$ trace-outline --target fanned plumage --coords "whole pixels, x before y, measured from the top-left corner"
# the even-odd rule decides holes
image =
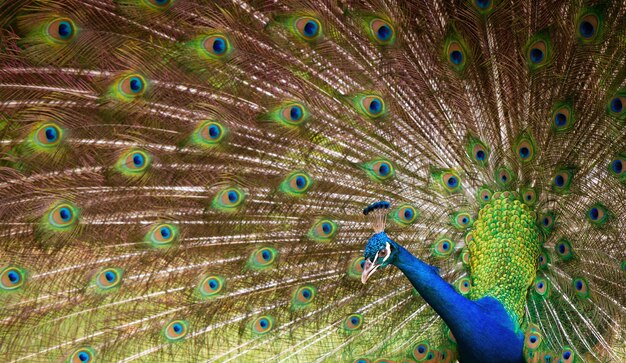
[[[626,360],[626,66],[626,6],[616,1],[427,1],[412,3],[389,0],[212,1],[192,0],[19,0],[0,3],[1,47],[0,74],[0,360],[8,362],[251,362],[262,361],[451,362],[464,357],[450,329],[398,270],[379,274],[363,286],[363,248],[372,231],[360,212],[376,210],[376,232],[384,230],[409,251],[432,266],[462,295],[474,300],[487,295],[499,300],[524,336],[524,358],[529,362],[618,362]]]

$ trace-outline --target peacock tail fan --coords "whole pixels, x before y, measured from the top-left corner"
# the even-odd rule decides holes
[[[475,300],[488,295],[499,299],[526,338],[523,351],[528,362],[625,361],[626,350],[626,69],[624,65],[626,8],[621,2],[471,0],[406,2],[389,0],[290,0],[277,2],[240,0],[21,0],[1,2],[0,20],[0,357],[6,362],[309,362],[452,362],[458,359],[457,342],[449,329],[396,268],[362,285],[363,245],[373,232],[360,212],[378,199],[376,222],[414,255],[434,266],[463,295]]]

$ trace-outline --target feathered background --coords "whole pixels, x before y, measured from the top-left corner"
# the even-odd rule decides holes
[[[546,350],[558,352],[569,345],[583,361],[623,361],[626,336],[626,164],[626,134],[626,6],[619,1],[360,1],[24,0],[0,2],[0,357],[7,362],[105,362],[346,361],[388,358],[403,362],[418,359],[412,349],[425,340],[436,354],[455,347],[440,319],[417,294],[398,270],[385,271],[367,285],[360,284],[364,243],[372,233],[360,210],[380,198],[392,202],[386,231],[413,253],[441,269],[441,276],[461,289],[470,279],[465,238],[480,209],[497,192],[515,191],[534,212],[542,233],[542,252],[525,306],[525,322],[540,325]],[[446,182],[451,174],[460,180],[455,187]]]

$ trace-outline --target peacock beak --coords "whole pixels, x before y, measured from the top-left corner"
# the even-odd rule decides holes
[[[366,282],[369,278],[369,277],[381,266],[367,259],[365,259],[365,261],[361,278],[362,283],[365,284]]]

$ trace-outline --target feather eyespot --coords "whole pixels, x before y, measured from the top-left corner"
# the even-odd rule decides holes
[[[140,96],[145,92],[146,88],[146,81],[141,75],[137,74],[131,74],[122,78],[118,83],[118,90],[125,99],[131,99],[136,98]]]
[[[446,237],[441,237],[436,240],[433,244],[431,248],[433,256],[440,258],[445,258],[450,256],[454,250],[455,244],[452,240]]]
[[[457,212],[451,215],[451,217],[453,226],[460,230],[464,230],[472,225],[473,221],[472,217],[469,213],[465,212]]]
[[[92,348],[88,347],[84,347],[76,350],[68,357],[67,362],[70,363],[91,363],[95,361],[95,352]]]
[[[132,178],[139,177],[147,171],[151,165],[152,161],[151,155],[146,152],[142,150],[136,149],[131,149],[122,153],[118,160],[116,164],[116,169],[123,174],[127,176]]]
[[[95,280],[96,286],[103,290],[110,290],[121,285],[123,273],[121,269],[113,268],[106,268],[97,274]]]
[[[300,38],[307,41],[313,41],[317,39],[321,36],[322,32],[322,25],[320,21],[312,17],[305,16],[296,19],[294,25],[296,31]]]
[[[250,257],[249,262],[249,266],[254,269],[264,269],[272,266],[276,261],[278,256],[278,252],[276,249],[269,247],[262,247],[253,252]]]
[[[55,147],[60,143],[63,138],[63,130],[56,124],[52,122],[48,122],[43,124],[37,128],[34,132],[33,136],[33,140],[35,144],[46,149]]]
[[[552,47],[548,33],[539,33],[531,38],[527,43],[525,50],[526,57],[528,65],[531,70],[536,70],[546,65],[551,61],[552,57]]]
[[[621,97],[617,97],[612,99],[610,104],[611,106],[611,111],[615,113],[621,113],[623,109],[623,101]]]
[[[552,120],[551,125],[553,130],[558,133],[563,132],[570,130],[573,126],[574,122],[574,115],[573,110],[571,104],[567,103],[558,103],[554,108],[552,114]]]
[[[285,126],[290,127],[294,127],[303,125],[308,119],[310,115],[306,107],[302,103],[298,102],[289,102],[276,109],[272,114],[274,119],[279,123]]]
[[[526,205],[533,206],[537,201],[537,195],[536,191],[532,188],[526,188],[522,190],[522,200]]]
[[[317,291],[314,286],[310,285],[302,286],[295,290],[292,297],[292,309],[299,309],[304,308],[311,305],[316,295]]]
[[[210,58],[215,59],[220,59],[225,57],[231,53],[233,49],[231,44],[227,36],[220,33],[216,33],[207,36],[203,39],[202,44],[202,48],[204,51],[204,55]]]
[[[273,317],[267,315],[259,317],[252,322],[252,329],[253,333],[258,334],[263,334],[267,333],[272,330],[272,329],[274,325],[274,321]]]
[[[601,203],[596,203],[589,208],[587,212],[587,218],[591,224],[597,227],[603,227],[608,220],[609,215],[607,209]]]
[[[459,293],[463,295],[467,295],[470,292],[471,288],[471,282],[469,277],[463,277],[457,281],[456,286],[455,284],[456,289]]]
[[[623,158],[619,158],[614,160],[613,160],[610,165],[612,171],[615,175],[619,175],[623,174],[626,169],[625,166],[626,162]]]
[[[374,41],[378,44],[383,45],[387,45],[392,44],[395,40],[395,30],[393,26],[388,22],[380,18],[376,18],[371,20],[369,24],[369,30],[372,37]]]
[[[168,223],[157,223],[151,227],[149,231],[145,237],[145,241],[149,243],[154,247],[159,248],[168,247],[178,241],[179,236],[179,232],[178,228],[174,224]]]
[[[386,105],[384,101],[380,96],[373,94],[360,94],[355,97],[354,101],[358,112],[369,118],[374,119],[378,118],[386,114],[387,110]]]
[[[610,174],[618,178],[622,182],[626,181],[626,154],[619,154],[610,162],[608,167]]]
[[[513,174],[508,168],[504,167],[501,167],[496,170],[496,183],[502,187],[506,188],[507,187],[512,184],[514,180],[514,176]]]
[[[302,106],[298,104],[293,104],[286,107],[283,109],[282,114],[283,118],[292,124],[299,124],[302,119],[304,115],[304,110]]]
[[[458,184],[458,179],[453,175],[451,175],[444,179],[445,184],[449,187],[452,188],[453,188],[457,186]]]
[[[541,297],[547,297],[549,293],[549,283],[545,278],[541,277],[540,277],[535,278],[535,279],[533,287],[536,294]]]
[[[429,358],[428,357],[428,356],[431,351],[428,342],[420,342],[422,343],[418,343],[413,349],[412,352],[413,356],[416,360],[421,362],[422,361]]]
[[[355,363],[371,363],[371,361],[369,359],[365,358],[357,358],[357,359],[352,362]]]
[[[295,171],[288,175],[285,179],[280,186],[280,190],[289,195],[294,196],[300,196],[304,194],[311,188],[312,184],[312,180],[310,176],[305,172],[301,171]]]
[[[381,182],[391,179],[395,174],[395,169],[393,165],[390,161],[380,159],[371,161],[365,164],[365,168],[368,174],[372,179],[376,181]]]
[[[202,121],[199,125],[195,130],[192,138],[194,143],[198,145],[208,147],[212,147],[221,143],[227,134],[227,130],[221,123],[214,121]]]
[[[352,260],[348,268],[348,276],[354,279],[360,279],[363,272],[364,267],[365,263],[365,258],[361,256]]]
[[[583,14],[578,18],[577,25],[577,34],[580,40],[586,43],[591,42],[598,38],[600,31],[600,19],[597,14],[592,12],[590,13]]]
[[[561,360],[559,360],[559,362],[566,363],[573,363],[576,359],[575,360],[576,355],[571,348],[565,346],[561,354]]]
[[[529,47],[528,57],[531,63],[536,64],[536,65],[541,64],[545,61],[546,55],[546,46],[545,42],[541,41],[535,42],[537,43],[532,44],[530,48]]]
[[[533,351],[537,349],[540,345],[543,339],[542,340],[542,336],[539,332],[533,331],[528,331],[525,335],[525,339],[524,344],[526,348]]]
[[[485,14],[492,10],[493,4],[492,0],[473,0],[472,3],[474,6],[479,12]]]
[[[548,268],[550,261],[550,259],[548,254],[546,251],[542,251],[539,256],[538,259],[538,266],[539,268],[544,270]]]
[[[443,191],[449,193],[455,193],[461,190],[462,179],[456,171],[452,169],[441,169],[435,168],[431,170],[431,175],[436,186]]]
[[[67,203],[59,203],[51,208],[48,213],[47,219],[50,225],[54,228],[58,230],[65,230],[70,228],[77,222],[79,214],[79,210],[71,204]]]
[[[75,37],[76,33],[76,27],[74,23],[71,19],[67,18],[59,18],[54,20],[48,25],[47,29],[47,33],[51,40],[55,43],[60,44],[64,44],[69,42]]]
[[[326,242],[330,240],[334,237],[337,232],[338,228],[337,224],[333,221],[328,219],[323,219],[315,222],[313,226],[309,232],[309,237],[314,240],[320,242]]]
[[[448,42],[447,41],[446,58],[450,66],[454,69],[458,71],[462,71],[466,65],[466,50],[460,42],[456,40],[452,40]],[[480,156],[484,158],[484,154]]]
[[[415,207],[411,205],[407,204],[402,204],[391,213],[391,217],[398,225],[402,226],[406,226],[411,224],[419,217],[419,213]]]
[[[482,204],[489,202],[491,199],[493,194],[491,190],[487,188],[483,188],[478,191],[478,199],[481,203]]]
[[[475,163],[481,166],[485,166],[487,164],[490,154],[490,150],[485,143],[484,143],[476,136],[471,133],[467,135],[466,140],[465,150],[469,158]]]
[[[483,163],[488,159],[489,153],[485,146],[480,144],[477,144],[473,146],[472,155],[474,156],[474,160],[478,163]]]
[[[161,11],[168,9],[172,4],[175,0],[143,0],[143,3],[149,8],[154,10]]]
[[[469,268],[470,264],[470,252],[468,248],[466,246],[464,249],[463,247],[460,257],[460,259],[462,263],[465,268]]]
[[[362,328],[364,321],[363,316],[360,314],[352,314],[345,318],[343,326],[346,331],[354,331]]]
[[[11,291],[16,290],[23,286],[25,279],[25,272],[21,269],[14,266],[10,266],[3,269],[0,273],[0,289],[4,291]]]
[[[201,297],[206,298],[211,298],[220,295],[225,287],[225,282],[224,278],[220,276],[211,275],[204,278],[199,285],[199,290]]]
[[[536,148],[535,143],[532,137],[528,132],[524,132],[517,140],[515,149],[518,159],[524,163],[529,162],[533,160],[536,152]]]
[[[187,334],[189,329],[187,321],[182,320],[173,320],[163,327],[163,334],[166,339],[171,342],[177,341],[183,339]]]
[[[456,362],[456,357],[455,353],[452,349],[448,348],[448,349],[441,350],[439,353],[440,359],[439,357],[439,362],[444,363],[451,363]]]
[[[551,211],[547,211],[542,213],[541,212],[539,216],[538,217],[539,226],[542,231],[547,234],[551,233],[554,228],[555,220],[555,214]]]
[[[610,99],[608,105],[608,110],[610,114],[620,119],[626,119],[626,91],[621,91]]]
[[[245,195],[243,191],[236,187],[227,187],[218,192],[214,198],[212,203],[213,207],[219,210],[226,212],[231,212],[236,211],[239,206],[243,203],[245,199]]]
[[[553,190],[558,193],[567,193],[570,188],[574,174],[574,169],[561,169],[556,171],[557,172],[553,180]]]
[[[563,261],[568,261],[572,259],[574,257],[572,248],[571,244],[567,239],[563,238],[559,240],[555,246],[555,251],[558,257]]]
[[[579,277],[578,278],[574,278],[572,281],[572,285],[574,289],[577,296],[582,299],[589,298],[590,294],[587,281],[585,278]]]

